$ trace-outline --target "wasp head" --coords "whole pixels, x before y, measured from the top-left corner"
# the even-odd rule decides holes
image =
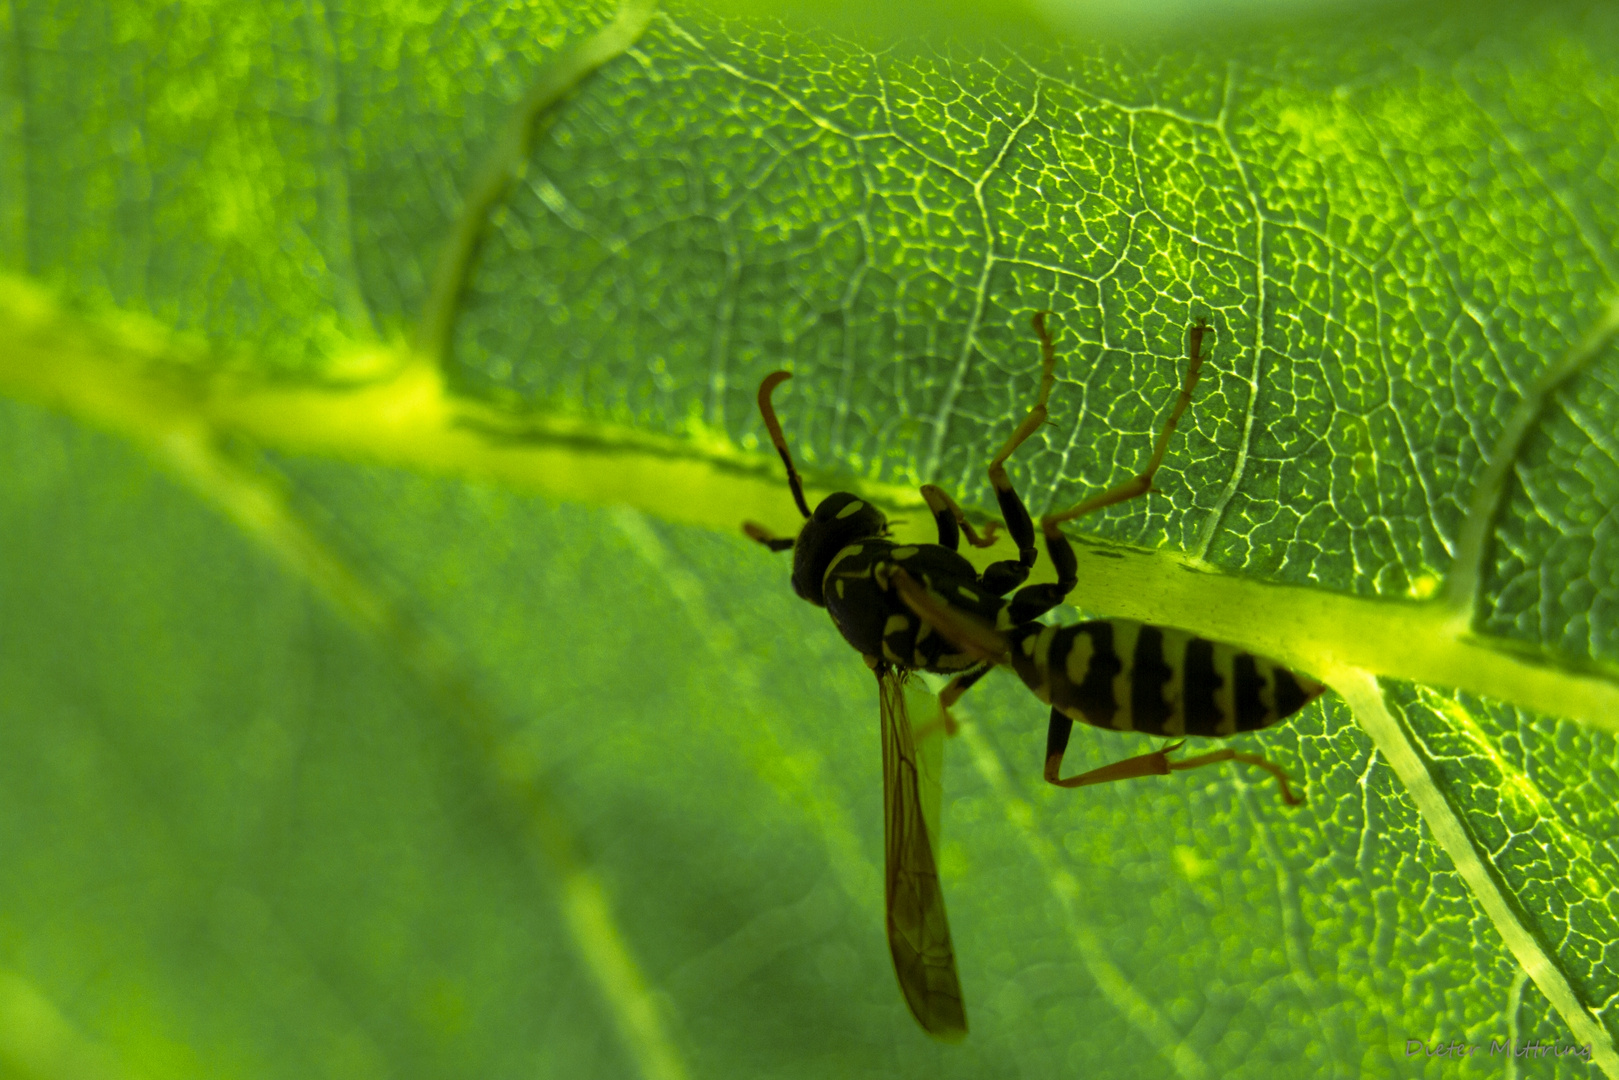
[[[794,544],[793,589],[800,597],[818,606],[825,606],[823,587],[826,573],[836,555],[847,546],[864,539],[884,536],[888,530],[886,517],[874,506],[849,492],[835,492],[822,500],[801,530]]]
[[[887,535],[887,519],[878,509],[852,493],[836,492],[823,499],[813,513],[809,510],[802,486],[771,401],[774,388],[792,376],[787,372],[774,372],[762,381],[758,395],[759,408],[772,442],[781,457],[795,502],[806,521],[795,540],[775,537],[762,527],[750,522],[744,524],[744,530],[749,536],[775,551],[794,550],[793,588],[799,596],[819,606],[824,606],[823,580],[831,562],[843,548],[862,539]]]

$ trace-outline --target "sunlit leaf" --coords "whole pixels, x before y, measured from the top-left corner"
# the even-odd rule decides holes
[[[1619,724],[1619,366],[1606,343],[1619,264],[1619,20],[1601,4],[1211,16],[1208,31],[1086,39],[1057,7],[1012,9],[999,40],[949,8],[916,39],[806,3],[777,24],[746,5],[666,8],[642,23],[576,5],[71,4],[24,1],[0,9],[0,363],[0,1069],[31,1076],[1403,1076],[1505,1065],[1490,1040],[1591,1048],[1515,1061],[1518,1075],[1616,1075],[1615,726]],[[1151,495],[1087,519],[1076,610],[1174,622],[1280,654],[1338,689],[1291,724],[1249,739],[1302,783],[1308,805],[1289,813],[1264,775],[1228,766],[1072,792],[1040,783],[1045,711],[1011,676],[992,676],[959,705],[964,731],[944,748],[941,867],[972,1031],[959,1047],[931,1044],[906,1013],[883,944],[878,709],[869,671],[737,523],[797,520],[752,402],[766,371],[794,371],[777,404],[813,488],[853,485],[927,535],[912,490],[931,480],[988,513],[984,464],[1031,403],[1040,357],[1027,318],[1048,308],[1061,332],[1053,420],[1011,463],[1033,510],[1062,507],[1139,469],[1182,372],[1186,326],[1205,317],[1216,330],[1207,371]],[[431,287],[476,177],[494,176],[490,216],[471,215],[464,290]],[[1068,755],[1074,772],[1143,751],[1140,737],[1081,731]],[[1504,509],[1474,543],[1464,527],[1493,455],[1506,479]],[[514,135],[513,107],[572,62],[577,69]],[[1569,355],[1588,361],[1530,414],[1538,379]],[[1453,1041],[1479,1047],[1465,1066],[1427,1050]]]

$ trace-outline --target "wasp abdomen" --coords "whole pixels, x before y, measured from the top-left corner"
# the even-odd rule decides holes
[[[1104,728],[1169,736],[1225,736],[1266,727],[1290,716],[1326,690],[1323,685],[1272,660],[1227,643],[1212,641],[1185,631],[1115,617],[1066,626],[1025,625],[1012,633],[1012,664],[1022,679],[1039,697],[1073,719]]]

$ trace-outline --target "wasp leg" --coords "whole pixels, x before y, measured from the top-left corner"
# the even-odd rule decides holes
[[[1012,595],[1008,608],[1008,615],[1013,625],[1029,622],[1055,608],[1077,585],[1077,558],[1067,538],[1059,529],[1046,533],[1046,548],[1057,574],[1057,582],[1025,586]]]
[[[940,703],[948,717],[948,709],[957,701],[973,686],[996,666],[988,661],[955,676],[939,694]]]
[[[992,522],[985,526],[982,536],[976,531],[959,506],[949,495],[936,485],[929,484],[921,486],[920,491],[935,519],[940,545],[955,551],[958,546],[958,529],[965,534],[968,541],[973,547],[982,548],[993,546],[995,534],[999,527],[998,523]]]
[[[1005,470],[1005,463],[1024,441],[1048,421],[1047,403],[1054,384],[1055,351],[1053,339],[1044,321],[1048,312],[1041,311],[1032,316],[1031,323],[1041,342],[1042,358],[1041,382],[1036,404],[991,461],[987,471],[1009,534],[1018,547],[1019,557],[1015,560],[1002,560],[987,567],[981,576],[981,582],[993,595],[1002,596],[1026,580],[1037,559],[1036,537],[1031,517]]]
[[[890,581],[907,607],[959,650],[967,653],[975,659],[993,664],[1007,661],[1008,642],[1003,634],[970,614],[955,609],[932,594],[899,566],[892,570]]]
[[[994,664],[986,662],[955,676],[938,694],[941,714],[940,720],[924,725],[916,730],[916,737],[918,741],[942,727],[947,737],[953,737],[959,732],[959,725],[950,712],[950,708],[974,685],[993,669]]]
[[[1049,719],[1047,748],[1043,776],[1048,782],[1060,787],[1071,788],[1152,775],[1168,775],[1170,768],[1166,753],[1180,747],[1181,741],[1159,750],[1105,766],[1076,776],[1065,778],[1060,777],[1061,764],[1071,735],[1073,720],[1054,706]]]
[[[1147,493],[1152,490],[1152,478],[1161,464],[1169,441],[1181,417],[1190,404],[1204,358],[1202,352],[1204,337],[1209,331],[1205,320],[1200,319],[1189,332],[1188,365],[1181,391],[1167,421],[1161,430],[1153,453],[1145,470],[1134,478],[1061,512],[1045,515],[1042,519],[1042,529],[1048,537],[1054,536],[1061,524],[1097,510]]]
[[[1060,778],[1060,768],[1074,721],[1053,707],[1050,718],[1044,776],[1047,781],[1060,787],[1071,788],[1154,775],[1167,775],[1172,771],[1182,771],[1231,760],[1241,761],[1264,769],[1278,780],[1284,804],[1291,806],[1301,805],[1303,800],[1294,794],[1283,771],[1279,767],[1258,755],[1226,749],[1219,750],[1178,761],[1170,761],[1167,755],[1184,745],[1183,739],[1159,750],[1107,765],[1073,777]]]
[[[1225,761],[1235,760],[1261,768],[1270,773],[1280,785],[1282,801],[1289,806],[1303,805],[1303,799],[1293,793],[1284,770],[1260,755],[1226,749],[1216,751],[1170,763],[1170,768],[1174,770],[1185,770]]]
[[[776,537],[763,527],[752,521],[744,521],[742,530],[752,539],[767,547],[774,552],[789,550],[794,546],[795,540],[791,538]]]

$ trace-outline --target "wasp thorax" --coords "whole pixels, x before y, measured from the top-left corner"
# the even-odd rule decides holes
[[[823,581],[828,568],[836,555],[845,547],[862,539],[883,536],[887,530],[886,518],[877,508],[852,493],[836,492],[823,499],[803,527],[795,543],[792,582],[795,591],[801,598],[824,607]]]

